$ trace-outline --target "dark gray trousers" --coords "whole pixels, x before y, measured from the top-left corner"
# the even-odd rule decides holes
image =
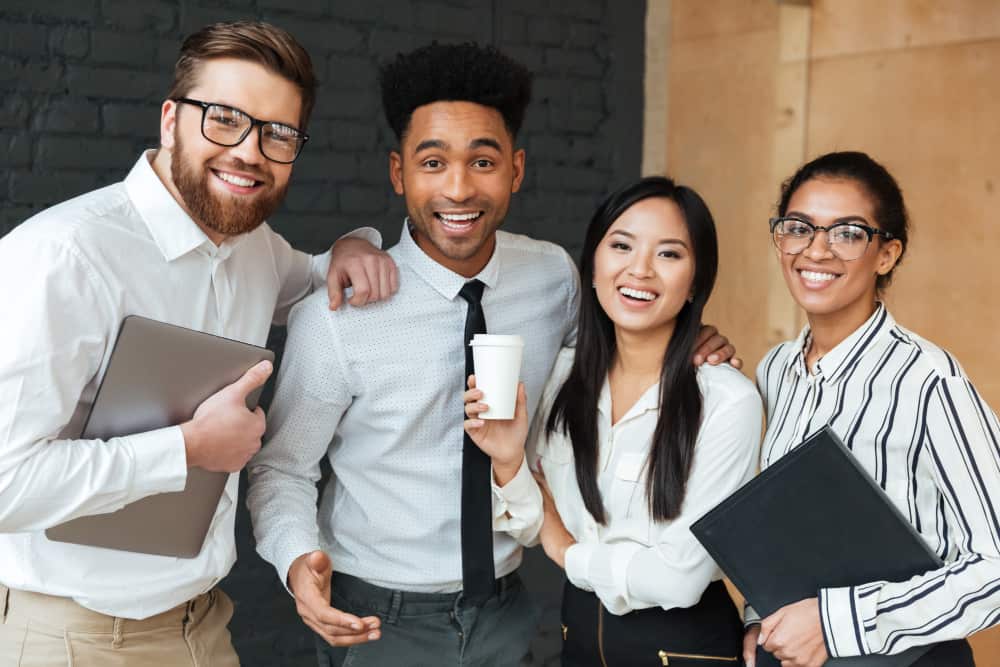
[[[415,593],[380,588],[350,575],[334,573],[332,585],[332,607],[360,616],[377,615],[382,621],[380,640],[352,647],[332,647],[316,636],[319,667],[380,667],[397,666],[427,667],[518,666],[527,654],[538,623],[539,611],[525,590],[516,572],[497,580],[497,592],[481,605],[469,605],[461,593],[441,594]]]

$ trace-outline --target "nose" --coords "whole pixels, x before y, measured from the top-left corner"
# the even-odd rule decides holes
[[[463,202],[472,198],[475,194],[475,186],[473,180],[464,168],[457,166],[448,170],[445,181],[444,188],[442,193],[445,197],[454,202]]]
[[[649,252],[638,251],[633,253],[629,263],[628,270],[629,274],[638,277],[644,278],[652,275],[652,260]]]
[[[262,164],[266,159],[260,151],[259,142],[259,127],[253,127],[246,137],[238,144],[229,148],[228,151],[231,156],[237,158],[247,164],[256,165]]]
[[[809,258],[817,261],[834,257],[830,246],[828,232],[825,230],[816,230],[809,246],[804,250],[802,254]]]

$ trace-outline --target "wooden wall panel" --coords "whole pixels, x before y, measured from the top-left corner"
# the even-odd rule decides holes
[[[776,191],[770,172],[774,119],[775,60],[777,56],[777,6],[772,2],[744,2],[673,0],[668,136],[668,171],[674,178],[697,189],[707,201],[717,221],[720,244],[720,273],[706,318],[734,340],[751,376],[755,365],[766,350],[768,263],[771,259],[766,223]]]
[[[811,54],[814,59],[836,57],[861,53],[870,53],[1000,38],[1000,2],[990,0],[813,0],[813,36]]]

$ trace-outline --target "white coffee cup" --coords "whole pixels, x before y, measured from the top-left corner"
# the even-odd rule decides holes
[[[478,416],[483,419],[506,420],[513,419],[515,410],[517,390],[524,342],[519,335],[476,334],[468,345],[472,346],[477,388],[484,392],[481,401],[488,404],[489,408]]]

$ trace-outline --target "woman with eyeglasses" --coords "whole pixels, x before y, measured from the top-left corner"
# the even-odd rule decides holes
[[[695,367],[691,362],[703,310],[713,288],[717,267],[717,242],[713,218],[698,193],[664,178],[650,176],[611,194],[596,211],[586,233],[580,264],[582,290],[576,347],[561,352],[539,403],[529,452],[534,451],[534,466],[543,472],[544,517],[534,528],[547,555],[567,572],[562,612],[563,666],[644,665],[734,666],[739,660],[744,629],[716,564],[688,530],[690,524],[752,477],[757,465],[762,412],[760,399],[752,383],[729,365]],[[523,394],[514,421],[500,422],[477,419],[486,406],[479,390],[466,392],[467,433],[484,448],[516,451],[523,447],[528,430]]]
[[[773,348],[758,366],[757,381],[766,406],[767,428],[762,448],[761,468],[770,466],[815,431],[828,423],[946,565],[903,582],[874,581],[848,587],[820,589],[815,596],[786,606],[749,628],[744,643],[744,659],[753,666],[757,642],[774,657],[757,650],[755,663],[818,667],[828,659],[869,654],[895,654],[915,645],[936,645],[914,665],[960,667],[974,665],[966,636],[998,622],[1000,612],[1000,425],[957,361],[941,348],[898,325],[880,300],[907,247],[908,223],[902,194],[894,178],[864,152],[828,153],[802,166],[782,187],[777,217],[771,221],[771,232],[787,287],[809,321],[798,338]],[[749,623],[757,616],[748,608]]]

